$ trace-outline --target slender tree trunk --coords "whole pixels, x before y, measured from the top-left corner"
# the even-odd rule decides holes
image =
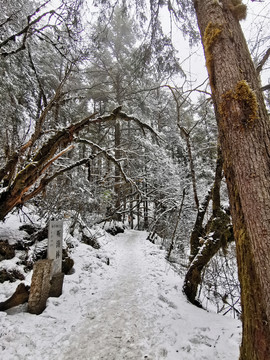
[[[225,247],[227,243],[233,241],[234,239],[232,232],[228,225],[230,219],[228,215],[223,213],[220,213],[219,217],[214,219],[211,223],[211,228],[213,235],[206,238],[203,244],[194,259],[191,263],[185,276],[185,279],[183,289],[189,301],[194,304],[200,306],[199,300],[196,300],[197,291],[198,287],[201,282],[201,275],[203,270],[209,262],[224,245]]]
[[[199,239],[205,235],[205,230],[203,224],[204,219],[209,203],[211,199],[211,191],[209,191],[197,212],[197,215],[194,226],[191,233],[190,240],[190,255],[189,259],[191,263],[199,251],[200,245]]]
[[[243,333],[240,360],[269,360],[270,354],[270,220],[269,210],[270,206],[270,187],[269,183],[270,173],[270,125],[255,68],[250,56],[241,28],[237,19],[237,11],[230,0],[199,0],[194,3],[204,49],[218,124],[219,136],[224,162],[224,170],[227,182],[233,220],[234,234],[236,242],[239,278],[241,286],[241,299],[243,314]]]
[[[148,230],[149,225],[148,216],[148,200],[146,200],[143,202],[144,216],[144,230]]]
[[[198,287],[201,282],[201,274],[203,270],[208,263],[222,247],[225,248],[228,242],[232,242],[234,239],[230,223],[231,220],[229,215],[224,212],[220,206],[220,189],[222,177],[222,167],[223,163],[220,148],[218,148],[216,164],[215,178],[213,187],[211,192],[209,192],[199,210],[193,231],[192,232],[190,242],[191,246],[190,265],[186,274],[183,289],[189,300],[194,304],[199,305],[199,303],[196,299],[197,291]],[[203,226],[204,217],[211,197],[212,199],[212,215],[207,224]],[[203,243],[200,241],[203,237]]]
[[[136,199],[137,203],[137,207],[136,205],[137,209],[136,208],[137,215],[137,229],[140,230],[140,225],[141,227],[140,220],[140,198],[138,193],[137,197],[137,201]]]
[[[121,187],[120,183],[121,181],[121,177],[119,168],[115,165],[115,174],[114,191],[116,196],[115,207],[117,209],[116,218],[119,221],[121,221],[121,214],[117,212],[120,210],[121,202]],[[120,159],[121,155],[120,144],[121,146],[121,130],[120,123],[117,119],[116,121],[115,128],[115,158],[116,160]]]
[[[130,229],[133,229],[134,227],[134,222],[133,207],[133,202],[131,198],[129,205],[130,209],[129,214],[129,223]]]
[[[192,180],[194,199],[194,201],[197,209],[199,209],[199,205],[200,207],[197,191],[197,185],[195,171],[194,163],[192,153],[190,139],[190,132],[189,132],[183,127],[179,127],[181,131],[181,132],[185,138],[188,152],[188,156],[190,167],[190,171]]]
[[[144,201],[143,200],[144,217],[144,230],[148,230],[149,226],[149,208],[147,196],[147,183],[145,179],[144,184],[144,189],[145,197],[146,197]]]
[[[185,187],[183,190],[182,199],[178,214],[175,226],[170,245],[168,252],[166,256],[166,259],[169,260],[170,258],[170,256],[175,244],[175,238],[177,230],[179,224],[182,211],[184,203],[185,195]]]

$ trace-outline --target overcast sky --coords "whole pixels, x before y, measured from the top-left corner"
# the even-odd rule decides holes
[[[269,29],[270,19],[270,1],[266,0],[259,2],[253,2],[250,0],[244,2],[248,7],[248,14],[246,20],[241,21],[242,28],[249,45],[253,58],[261,59],[266,50],[270,47],[270,33]],[[179,55],[181,66],[187,75],[191,85],[195,87],[203,82],[207,77],[207,73],[205,65],[205,60],[201,43],[191,48],[189,45],[188,39],[184,39],[180,32],[175,28],[173,32],[173,40],[175,45],[179,52]],[[269,59],[261,75],[263,85],[269,83],[270,79],[270,59]],[[165,21],[164,22],[165,28],[170,29],[169,25],[166,26]]]

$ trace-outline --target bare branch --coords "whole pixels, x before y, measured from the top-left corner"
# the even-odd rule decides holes
[[[26,165],[16,176],[12,184],[4,191],[0,194],[0,220],[3,220],[5,217],[16,205],[21,204],[23,197],[28,191],[38,180],[42,174],[47,164],[51,161],[59,147],[63,144],[65,146],[73,141],[73,136],[84,128],[96,114],[93,114],[78,122],[69,126],[69,127],[59,131],[44,144],[37,153],[32,162]]]
[[[261,91],[265,91],[270,90],[270,84],[268,84],[266,85],[262,87],[261,86]]]
[[[90,158],[85,158],[69,166],[54,173],[52,176],[48,177],[45,176],[40,182],[38,186],[31,192],[23,196],[21,200],[21,203],[24,203],[28,201],[42,192],[48,184],[54,180],[57,177],[71,170],[88,162],[89,162]]]
[[[60,157],[64,155],[66,153],[74,148],[74,145],[71,145],[69,146],[65,149],[63,150],[55,156],[47,163],[45,165],[41,170],[40,172],[41,174],[55,161]]]
[[[7,22],[8,24],[9,20],[10,22],[13,17],[14,16],[20,12],[20,10],[17,11],[9,16],[6,20],[2,21],[4,22],[0,24],[0,27],[3,27]]]
[[[270,48],[268,48],[263,57],[259,63],[259,64],[256,69],[256,70],[258,74],[262,71],[263,67],[267,61],[270,56]]]
[[[117,166],[120,171],[120,172],[126,183],[129,183],[136,186],[136,184],[129,178],[128,178],[123,169],[118,159],[117,161],[113,155],[112,155],[106,150],[102,148],[98,145],[91,141],[86,139],[77,139],[76,141],[83,144],[90,145],[91,147],[96,149],[100,151],[108,160],[112,162]]]
[[[4,57],[14,54],[20,51],[21,50],[25,49],[25,45],[28,34],[29,31],[31,27],[37,23],[43,18],[49,14],[54,14],[55,12],[56,11],[52,10],[46,12],[39,16],[35,19],[31,21],[30,22],[31,17],[35,15],[40,9],[42,7],[40,7],[31,15],[27,17],[27,24],[23,29],[12,35],[0,43],[0,48],[4,47],[6,45],[10,42],[15,42],[16,38],[21,36],[24,35],[23,39],[22,44],[20,47],[13,51],[9,52],[2,52],[0,55]]]
[[[71,67],[70,66],[67,70],[63,79],[56,90],[54,95],[49,102],[42,112],[39,118],[36,123],[35,128],[35,130],[29,141],[22,146],[20,150],[21,154],[22,153],[28,148],[32,146],[38,139],[40,137],[42,126],[45,120],[47,115],[54,105],[59,99],[61,96],[61,92],[64,85],[71,71]]]
[[[46,108],[48,104],[47,100],[42,84],[36,68],[34,64],[30,50],[30,48],[28,45],[28,57],[29,55],[30,64],[33,70],[36,77],[41,94],[43,100],[43,104],[44,104]]]

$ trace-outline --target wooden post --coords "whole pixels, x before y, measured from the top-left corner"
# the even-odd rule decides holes
[[[63,220],[58,221],[49,221],[48,242],[48,250],[47,255],[48,259],[53,259],[53,265],[51,281],[51,287],[49,295],[51,297],[58,297],[62,294],[62,290],[64,275],[62,272],[62,253],[63,231]]]
[[[53,261],[53,266],[52,275],[57,274],[62,272],[62,251],[63,229],[63,221],[50,221],[49,223],[48,240],[48,250],[47,255],[48,259],[52,259]]]

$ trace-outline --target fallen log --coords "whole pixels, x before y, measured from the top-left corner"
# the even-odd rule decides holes
[[[22,283],[18,285],[15,292],[10,298],[3,302],[0,302],[0,311],[4,311],[16,306],[23,304],[28,301],[29,295],[29,291],[30,287],[24,285],[26,284]]]

